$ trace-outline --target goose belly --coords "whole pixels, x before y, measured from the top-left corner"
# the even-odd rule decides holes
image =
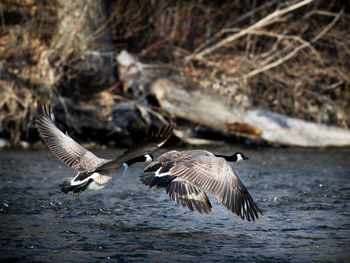
[[[104,175],[97,173],[93,173],[90,178],[94,179],[93,180],[88,186],[88,189],[91,190],[99,190],[103,188],[104,188],[105,184],[112,178],[110,176]]]

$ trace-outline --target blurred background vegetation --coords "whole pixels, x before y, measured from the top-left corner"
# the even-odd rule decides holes
[[[236,1],[176,1],[164,0],[130,1],[94,0],[80,1],[52,0],[3,0],[0,5],[0,137],[16,146],[22,141],[34,142],[39,139],[32,122],[39,104],[48,103],[53,105],[60,126],[79,135],[82,140],[104,143],[114,139],[113,146],[133,143],[126,138],[136,138],[149,130],[150,124],[157,114],[153,110],[157,103],[148,92],[148,85],[159,76],[173,78],[180,76],[203,88],[212,90],[226,97],[245,108],[256,107],[312,122],[347,128],[350,124],[350,2],[313,0],[295,1],[260,1],[254,0]],[[134,76],[135,82],[121,78],[120,67],[115,58],[123,50],[133,54],[148,67],[148,79]]]

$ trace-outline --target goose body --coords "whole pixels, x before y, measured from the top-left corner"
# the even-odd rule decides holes
[[[68,178],[64,179],[60,187],[65,194],[71,191],[73,196],[77,196],[86,189],[93,189],[97,190],[103,188],[107,182],[111,179],[111,173],[122,168],[122,173],[125,174],[128,167],[137,162],[143,162],[152,161],[153,159],[150,153],[165,143],[170,136],[174,127],[174,123],[170,123],[148,138],[144,144],[138,145],[126,151],[125,153],[114,159],[107,159],[98,157],[79,144],[66,134],[59,130],[50,117],[50,111],[48,107],[43,107],[41,111],[37,116],[35,122],[40,135],[52,153],[60,160],[70,167],[77,171],[77,175],[73,178]]]
[[[162,154],[155,160],[148,165],[140,176],[140,180],[147,186],[159,188],[165,188],[170,197],[179,204],[192,210],[196,209],[201,213],[207,214],[211,212],[212,207],[206,193],[212,194],[225,206],[243,219],[255,221],[261,211],[254,201],[244,185],[232,169],[228,162],[237,162],[249,158],[240,153],[236,153],[231,156],[218,155],[204,150],[192,150],[190,151],[172,151]]]

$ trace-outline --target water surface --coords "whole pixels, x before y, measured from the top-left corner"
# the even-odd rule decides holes
[[[74,176],[74,171],[66,167],[48,152],[16,151],[0,151],[0,262],[185,262],[350,262],[350,149],[267,149],[251,150],[228,147],[224,149],[215,149],[215,152],[228,153],[240,150],[250,157],[249,161],[232,165],[264,213],[263,217],[254,222],[243,221],[212,198],[213,210],[210,215],[202,215],[184,209],[175,203],[166,195],[164,190],[150,190],[139,181],[138,176],[144,165],[140,164],[132,167],[124,177],[115,176],[110,184],[101,191],[86,191],[76,198],[61,193],[58,187],[63,177]],[[110,157],[120,153],[116,149],[97,153],[101,156]]]

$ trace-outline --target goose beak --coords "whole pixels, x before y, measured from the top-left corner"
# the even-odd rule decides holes
[[[248,160],[250,158],[244,155],[243,158],[243,160]]]

